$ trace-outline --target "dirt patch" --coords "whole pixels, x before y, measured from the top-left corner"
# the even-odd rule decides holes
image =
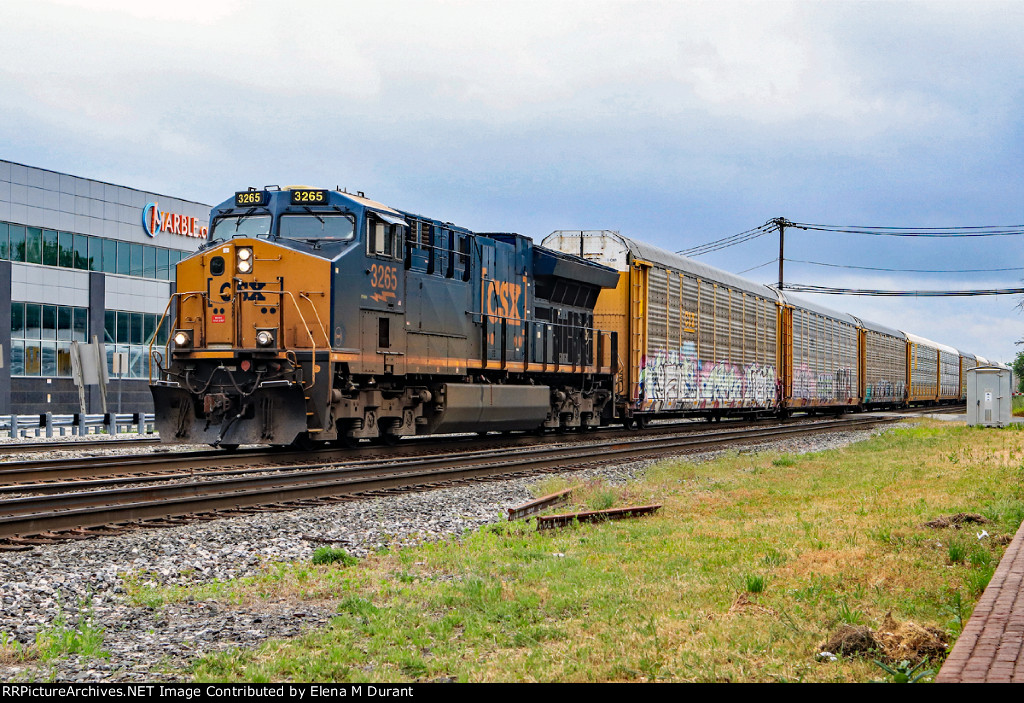
[[[874,631],[865,626],[844,625],[826,642],[819,647],[819,651],[840,655],[866,655],[888,662],[900,662],[905,660],[915,664],[927,659],[931,661],[942,661],[946,655],[948,643],[946,634],[936,628],[920,626],[912,622],[898,622],[887,612],[879,629]]]
[[[941,516],[925,523],[924,526],[936,529],[942,529],[950,527],[958,529],[967,524],[990,524],[992,521],[979,514],[971,513],[959,513],[946,516]]]
[[[844,625],[825,643],[818,647],[820,651],[840,655],[872,654],[878,652],[880,648],[872,630],[865,626],[858,626]]]
[[[898,622],[888,612],[875,636],[889,660],[894,662],[907,661],[916,664],[927,658],[930,661],[942,661],[946,655],[948,643],[946,633],[936,628],[920,626],[912,622]]]

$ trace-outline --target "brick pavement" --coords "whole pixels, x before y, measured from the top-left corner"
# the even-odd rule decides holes
[[[1017,682],[1024,683],[1024,525],[1022,525],[1007,548],[988,586],[981,597],[960,637],[935,680],[944,683]]]

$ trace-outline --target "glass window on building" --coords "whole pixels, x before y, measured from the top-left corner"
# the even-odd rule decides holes
[[[40,228],[32,227],[26,228],[26,262],[39,264],[42,263],[42,232]]]
[[[13,376],[42,376],[47,377],[60,376],[69,377],[71,373],[71,340],[85,341],[88,324],[88,308],[47,305],[14,301],[11,305],[11,372]]]
[[[62,306],[57,309],[57,337],[58,341],[69,341],[72,339],[73,317],[73,308]]]
[[[25,303],[25,339],[40,340],[41,332],[41,321],[42,313],[40,304]]]
[[[131,243],[118,241],[117,244],[117,256],[116,273],[126,275],[130,274],[130,263]]]
[[[11,372],[12,376],[20,376],[24,375],[24,342],[21,340],[11,340],[10,362]]]
[[[101,270],[106,273],[117,273],[117,240],[102,239],[102,268],[96,270]]]
[[[130,344],[137,345],[142,345],[144,341],[143,321],[144,315],[143,313],[131,313],[131,333]]]
[[[43,230],[42,255],[42,263],[49,266],[59,266],[58,232],[54,230]]]
[[[25,227],[11,224],[9,228],[10,244],[10,260],[21,262],[25,261],[25,254],[26,240]]]
[[[74,266],[75,269],[89,270],[90,266],[88,258],[88,235],[74,234],[73,244],[75,252],[74,257],[75,261]]]
[[[167,249],[160,248],[156,250],[157,262],[157,268],[156,277],[161,280],[170,280],[172,277],[169,260],[169,253]]]
[[[39,376],[41,367],[41,350],[39,341],[25,341],[25,348],[24,376]]]
[[[103,271],[103,264],[104,244],[105,240],[95,237],[88,237],[88,247],[89,271]]]
[[[42,317],[41,338],[44,340],[57,340],[57,325],[58,319],[57,310],[57,306],[51,305],[42,305]]]
[[[4,222],[0,222],[0,259],[6,260],[10,258],[9,249],[9,236],[8,223]]]
[[[73,233],[61,231],[59,234],[59,251],[58,256],[59,266],[67,268],[74,268]]]
[[[57,342],[57,366],[56,375],[60,377],[68,377],[72,376],[71,346],[69,342]]]
[[[88,334],[88,308],[76,308],[73,308],[73,326],[72,337],[73,341],[86,342]]]
[[[144,271],[143,260],[143,245],[134,243],[130,245],[130,275],[135,276],[142,276]]]
[[[105,311],[105,343],[108,344],[116,343],[117,339],[117,315],[116,311],[109,311]]]
[[[56,342],[42,342],[40,346],[41,352],[41,358],[40,375],[46,377],[55,377],[57,374],[57,353]]]

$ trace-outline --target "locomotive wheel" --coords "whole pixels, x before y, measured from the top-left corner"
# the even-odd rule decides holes
[[[375,442],[384,446],[392,447],[398,444],[400,440],[400,437],[389,432],[385,432],[375,439]]]
[[[290,446],[294,449],[301,451],[310,451],[325,445],[325,442],[314,440],[309,433],[300,433],[295,439]]]
[[[352,437],[344,433],[340,433],[338,439],[334,441],[337,445],[343,448],[353,449],[358,447],[360,443],[360,438]]]

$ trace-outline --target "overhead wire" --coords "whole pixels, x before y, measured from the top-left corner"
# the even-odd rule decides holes
[[[1024,267],[991,268],[985,269],[905,269],[862,266],[849,264],[838,264],[787,258],[786,262],[802,263],[825,267],[892,272],[933,273],[966,273],[989,272],[1024,271]]]
[[[677,252],[683,256],[695,257],[747,242],[784,227],[815,231],[876,236],[909,237],[974,237],[1017,236],[1024,235],[1024,225],[1002,226],[971,226],[937,227],[840,226],[809,223],[791,222],[782,218],[777,218],[749,230]],[[1024,288],[1012,287],[989,289],[953,290],[894,290],[847,288],[792,283],[784,285],[785,289],[799,292],[872,296],[919,297],[961,297],[1018,294],[1024,293]],[[1011,267],[980,269],[905,269],[885,267],[875,267],[790,259],[788,261],[826,267],[904,273],[986,273],[1024,270],[1024,267]],[[737,275],[748,273],[780,261],[777,257],[769,261],[741,271]]]

